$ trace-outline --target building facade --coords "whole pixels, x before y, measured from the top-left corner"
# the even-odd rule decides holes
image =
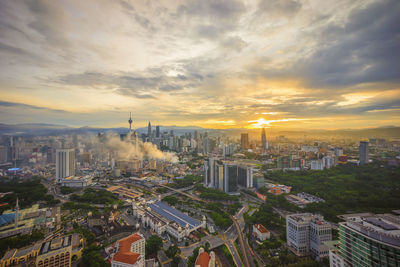
[[[359,163],[360,165],[364,165],[368,163],[369,159],[369,151],[368,147],[369,143],[365,141],[361,141],[360,143],[359,150]]]
[[[139,218],[143,226],[148,227],[159,235],[166,233],[170,234],[173,237],[180,241],[189,235],[194,231],[201,228],[206,228],[206,219],[204,215],[201,222],[192,218],[185,214],[169,206],[165,203],[160,201],[152,201],[146,202],[144,201],[140,203],[133,203],[132,206],[133,210],[133,214],[132,214],[135,218]]]
[[[361,214],[343,215],[345,222],[339,223],[339,253],[346,266],[400,266],[400,215],[380,214],[375,215],[370,213],[365,214]]]
[[[75,153],[74,149],[57,149],[56,152],[56,180],[58,183],[62,181],[62,179],[75,175]]]
[[[286,216],[287,244],[288,248],[299,257],[307,256],[311,256],[317,260],[329,256],[329,247],[323,243],[332,239],[331,229],[331,225],[325,221],[321,215],[315,215],[308,213],[303,213],[301,214],[294,214]]]

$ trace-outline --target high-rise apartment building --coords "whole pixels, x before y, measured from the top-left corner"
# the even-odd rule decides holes
[[[249,147],[249,142],[248,133],[242,133],[241,136],[241,149],[243,150],[247,150]]]
[[[294,214],[286,216],[287,245],[290,250],[298,256],[311,256],[319,261],[321,258],[329,256],[329,247],[323,243],[332,240],[331,225],[325,221],[321,215],[315,215],[308,213],[304,213],[300,214]]]
[[[360,165],[364,165],[368,163],[369,157],[369,152],[368,147],[369,143],[366,141],[362,141],[360,142],[359,151],[359,163]]]
[[[56,152],[56,181],[59,182],[64,178],[75,175],[75,154],[74,149],[57,149]]]
[[[339,223],[339,253],[336,257],[340,256],[344,262],[344,266],[353,266],[357,267],[366,266],[400,266],[400,216],[391,214],[379,214],[375,215],[370,213],[362,214],[350,214],[339,216],[346,221]]]

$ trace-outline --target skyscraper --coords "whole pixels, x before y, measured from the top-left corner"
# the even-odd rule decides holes
[[[261,139],[262,147],[263,151],[265,149],[267,149],[267,142],[266,137],[265,128],[262,128]]]
[[[75,174],[75,156],[74,149],[57,149],[56,152],[56,179],[57,183],[61,182],[62,179],[70,176],[74,176]]]
[[[156,128],[156,138],[159,138],[160,136],[160,126],[157,125]]]
[[[151,141],[151,138],[152,130],[150,121],[149,120],[148,127],[148,131],[147,135],[148,137],[148,141]]]
[[[241,136],[241,149],[244,150],[248,149],[249,148],[249,144],[248,133],[242,133]]]
[[[366,141],[362,141],[360,142],[359,151],[359,163],[360,165],[364,165],[368,163],[369,157],[368,144],[370,144]]]

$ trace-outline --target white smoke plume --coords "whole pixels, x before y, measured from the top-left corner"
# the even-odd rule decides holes
[[[119,158],[124,160],[141,159],[139,160],[148,159],[153,159],[162,160],[170,162],[177,162],[178,160],[177,156],[173,153],[168,152],[164,152],[158,149],[157,146],[152,143],[147,142],[143,142],[133,134],[126,136],[126,140],[121,141],[120,136],[114,133],[108,133],[104,136],[104,140],[102,142],[107,150],[117,152]]]

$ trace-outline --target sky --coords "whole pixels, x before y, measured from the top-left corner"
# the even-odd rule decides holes
[[[188,0],[184,1],[106,0],[15,0],[0,2],[0,123],[46,123],[72,126],[113,127],[126,126],[131,111],[134,127],[144,127],[149,120],[154,125],[199,126],[213,128],[231,128],[322,129],[365,128],[400,125],[400,0],[303,0],[253,0]]]

